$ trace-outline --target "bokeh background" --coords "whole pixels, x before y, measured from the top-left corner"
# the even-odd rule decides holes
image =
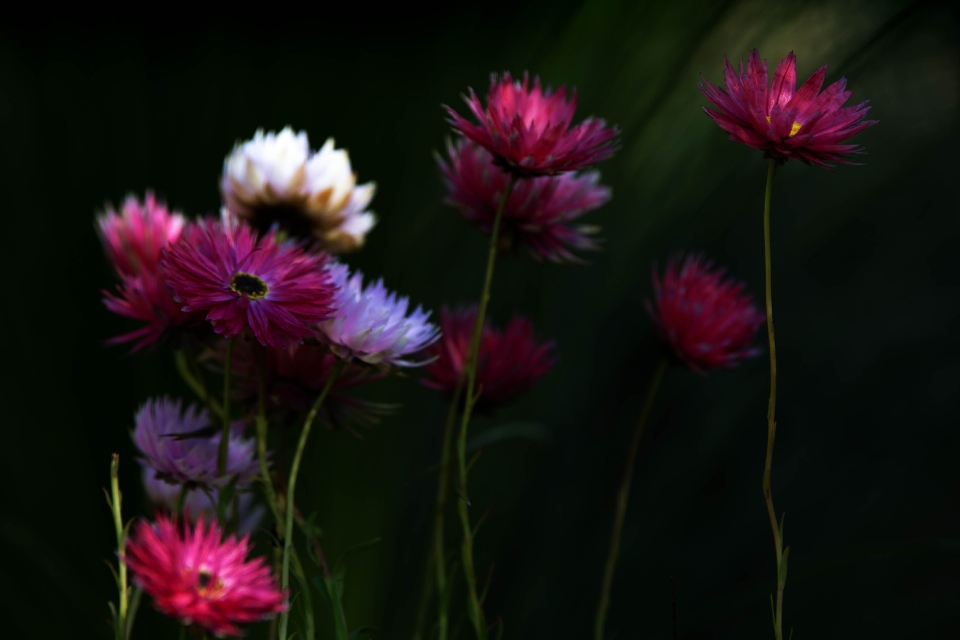
[[[176,378],[168,351],[132,358],[102,342],[127,326],[102,309],[99,290],[111,282],[92,224],[102,204],[152,187],[171,205],[194,215],[218,210],[217,180],[225,153],[259,127],[306,129],[315,148],[329,135],[348,148],[358,177],[380,185],[373,207],[382,218],[365,249],[348,260],[432,309],[477,298],[486,240],[440,202],[444,193],[431,155],[450,133],[439,104],[456,104],[468,85],[483,90],[490,71],[529,69],[551,84],[577,86],[581,116],[597,114],[621,126],[622,150],[600,167],[615,199],[589,220],[604,227],[605,249],[585,267],[538,264],[522,254],[499,263],[491,310],[495,322],[521,310],[557,342],[562,362],[529,397],[475,425],[475,434],[504,427],[516,436],[487,446],[476,467],[471,496],[478,512],[491,508],[478,540],[479,567],[496,566],[486,612],[503,620],[505,639],[589,638],[623,452],[656,356],[645,308],[651,263],[680,248],[704,252],[762,292],[761,210],[765,165],[760,153],[733,143],[700,111],[699,73],[719,83],[724,53],[735,59],[756,45],[771,64],[795,50],[801,80],[829,61],[828,82],[847,76],[855,103],[869,98],[881,123],[857,137],[869,152],[862,166],[826,171],[791,162],[778,173],[773,198],[773,243],[781,389],[773,489],[792,550],[784,616],[799,638],[960,638],[960,363],[960,219],[957,196],[960,86],[960,19],[949,2],[627,2],[479,2],[445,9],[323,7],[285,23],[162,18],[144,23],[5,23],[0,29],[0,179],[3,183],[2,316],[0,571],[0,635],[11,638],[108,638],[106,601],[116,594],[104,560],[112,557],[112,525],[103,498],[110,452],[120,451],[128,514],[146,513],[128,434],[134,411],[147,397],[169,391],[189,395]],[[675,589],[679,639],[771,638],[769,595],[774,585],[774,554],[760,487],[765,442],[766,362],[761,357],[734,371],[703,375],[670,370],[641,449],[608,628],[619,638],[671,638],[671,583]],[[298,503],[318,514],[329,556],[359,541],[382,535],[381,545],[351,561],[344,604],[352,627],[377,626],[381,638],[409,638],[416,616],[435,477],[423,471],[434,464],[445,406],[433,393],[410,378],[378,382],[367,394],[404,407],[358,441],[342,433],[314,432]],[[174,625],[144,605],[134,637],[173,638]],[[319,603],[321,638],[332,629]]]

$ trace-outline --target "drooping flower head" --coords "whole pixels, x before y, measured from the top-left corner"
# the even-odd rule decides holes
[[[506,403],[532,388],[536,381],[551,369],[556,361],[553,342],[540,342],[534,337],[532,322],[523,316],[513,315],[505,330],[500,330],[485,322],[481,338],[476,376],[476,387],[482,391],[476,409],[481,412]],[[435,359],[424,368],[429,378],[423,379],[423,384],[449,395],[453,395],[463,371],[476,318],[476,307],[467,307],[451,311],[446,308],[442,309],[440,322],[442,337],[427,350]]]
[[[222,222],[208,220],[197,222],[197,232],[191,242],[180,242],[169,249],[163,263],[167,273],[167,281],[185,311],[203,311],[217,333],[229,338],[249,329],[261,344],[284,349],[313,334],[317,325],[331,314],[334,284],[324,267],[327,255],[311,253],[291,242],[281,242],[273,231],[260,238],[248,225],[227,220]]]
[[[136,276],[143,272],[154,274],[158,271],[162,250],[179,239],[187,220],[179,213],[169,211],[163,204],[158,202],[152,192],[148,190],[142,203],[132,195],[126,198],[119,213],[108,206],[105,212],[97,217],[97,230],[107,256],[120,276]]]
[[[524,177],[556,174],[583,169],[612,155],[615,150],[613,142],[618,132],[615,127],[607,127],[604,119],[588,118],[579,124],[571,126],[577,101],[575,89],[569,102],[563,85],[556,93],[542,88],[538,77],[530,87],[528,74],[524,73],[522,82],[515,82],[508,71],[502,77],[492,74],[485,108],[471,88],[469,97],[463,97],[479,124],[472,123],[447,106],[451,126],[465,137],[482,146],[493,155],[497,163],[516,175]]]
[[[430,313],[418,307],[408,315],[409,301],[407,297],[399,297],[385,288],[382,280],[363,286],[363,273],[357,271],[351,276],[346,265],[332,262],[327,268],[337,287],[335,302],[336,314],[321,325],[318,338],[343,360],[357,360],[375,365],[412,366],[419,364],[404,358],[421,351],[439,337],[438,329],[428,321]]]
[[[560,262],[580,260],[571,250],[595,250],[599,247],[592,236],[598,227],[573,223],[581,216],[605,204],[611,197],[610,188],[599,184],[599,172],[592,171],[581,174],[570,172],[555,176],[544,176],[518,181],[511,192],[503,211],[501,225],[501,242],[506,248],[523,245],[534,258]],[[437,157],[448,191],[446,202],[457,208],[468,221],[486,233],[491,233],[495,216],[509,181],[509,175],[494,164],[493,158],[485,149],[466,140],[447,145],[448,160]]]
[[[854,164],[844,156],[861,152],[858,144],[840,144],[879,121],[863,119],[870,108],[867,100],[853,107],[843,107],[852,93],[846,89],[846,79],[842,78],[820,92],[826,73],[826,64],[796,90],[796,58],[792,51],[779,63],[769,89],[767,65],[755,48],[751,52],[745,72],[742,59],[738,73],[725,57],[725,90],[712,84],[704,78],[699,88],[717,110],[703,109],[734,140],[763,151],[773,158],[783,159],[796,158],[806,163],[829,167],[831,162]]]
[[[226,509],[226,517],[237,523],[237,531],[241,534],[251,533],[256,530],[266,512],[264,507],[256,503],[254,494],[248,490],[233,492],[233,499]],[[149,467],[144,467],[142,476],[145,493],[155,508],[171,513],[178,507],[182,485],[172,484],[161,478],[157,477],[157,473]],[[216,520],[219,488],[198,488],[187,489],[182,506],[182,512],[192,523],[203,517],[207,521]]]
[[[221,189],[229,213],[247,221],[262,233],[266,233],[275,224],[293,236],[311,239],[326,251],[336,254],[357,250],[364,244],[366,235],[376,223],[376,216],[366,209],[375,193],[375,183],[357,184],[346,150],[334,149],[334,141],[331,137],[318,152],[311,152],[306,132],[295,133],[289,126],[277,133],[257,131],[252,139],[237,145],[224,161]]]
[[[752,296],[744,292],[745,287],[743,283],[725,277],[724,270],[715,268],[701,256],[691,255],[684,258],[675,255],[668,262],[662,280],[656,266],[652,270],[654,301],[646,303],[647,309],[657,329],[658,335],[675,357],[694,370],[736,366],[740,360],[758,355],[761,350],[751,346],[758,328],[764,324],[765,316],[754,304]]]
[[[248,487],[259,474],[255,441],[242,437],[243,424],[239,423],[232,425],[225,475],[218,477],[218,454],[221,435],[218,429],[207,435],[189,436],[197,432],[204,433],[210,426],[208,414],[194,405],[183,408],[181,401],[164,397],[148,400],[137,413],[132,438],[141,455],[141,463],[154,471],[156,476],[172,484],[188,484],[206,488],[224,486],[236,478],[238,488]]]
[[[266,619],[286,609],[286,593],[281,590],[266,561],[261,557],[246,559],[252,549],[248,538],[224,537],[216,522],[206,525],[201,517],[196,525],[182,524],[161,515],[153,525],[143,519],[137,523],[127,544],[124,560],[132,572],[134,580],[151,597],[162,612],[184,624],[197,625],[220,637],[241,635],[241,630],[237,625]]]
[[[241,342],[235,345],[232,356],[232,377],[240,400],[252,401],[257,398],[260,384],[260,363],[263,363],[263,379],[267,412],[279,423],[300,422],[330,378],[339,359],[327,346],[314,341],[306,341],[293,350],[263,349],[252,343]],[[332,430],[343,429],[356,435],[355,427],[375,425],[381,416],[387,415],[395,409],[394,405],[365,400],[346,394],[348,390],[382,378],[385,374],[362,364],[346,363],[334,382],[329,395],[319,409],[317,420]],[[222,366],[225,352],[222,348],[212,352],[211,357]]]

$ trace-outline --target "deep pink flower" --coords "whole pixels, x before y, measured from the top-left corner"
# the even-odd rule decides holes
[[[280,242],[273,231],[261,238],[245,223],[205,220],[196,224],[196,232],[189,242],[180,242],[169,249],[162,263],[167,272],[167,281],[185,311],[203,311],[217,333],[229,338],[238,335],[248,327],[259,342],[277,348],[286,348],[314,334],[317,324],[333,313],[332,300],[336,287],[324,267],[328,256],[323,253],[312,254],[292,242]]]
[[[755,48],[750,55],[745,73],[741,59],[739,74],[725,57],[725,91],[703,78],[700,89],[717,110],[703,109],[721,128],[728,132],[730,139],[766,152],[770,157],[783,159],[796,158],[806,163],[829,167],[831,162],[854,164],[843,156],[861,152],[858,144],[839,144],[879,121],[863,119],[870,108],[867,100],[855,106],[842,108],[852,93],[845,90],[847,80],[843,77],[820,93],[826,73],[826,64],[816,72],[797,90],[796,85],[796,58],[792,51],[779,64],[769,89],[766,60],[761,60]]]
[[[598,228],[593,226],[572,224],[577,218],[605,204],[611,197],[610,188],[598,184],[600,173],[593,171],[580,174],[570,172],[555,176],[544,176],[517,181],[506,203],[501,224],[501,241],[507,248],[521,243],[536,258],[558,262],[579,260],[570,250],[594,250],[599,247],[591,236]],[[466,219],[486,233],[491,233],[496,212],[508,185],[509,175],[494,164],[492,156],[483,148],[466,140],[447,144],[448,164],[438,153],[437,158],[448,189],[447,203],[459,209]]]
[[[476,385],[481,393],[476,409],[482,412],[510,401],[530,389],[556,362],[553,342],[539,342],[534,338],[531,320],[515,314],[503,332],[486,323],[482,333],[476,379]],[[430,378],[422,379],[423,385],[453,395],[462,373],[476,316],[476,307],[467,307],[451,311],[445,307],[440,314],[441,339],[429,347],[427,353],[435,358],[425,369]]]
[[[97,229],[106,254],[120,276],[136,276],[143,272],[156,273],[159,266],[162,250],[179,239],[187,221],[180,213],[171,213],[163,204],[158,203],[153,193],[148,190],[142,203],[131,195],[126,198],[119,214],[110,207],[97,218]]]
[[[682,260],[676,255],[669,260],[662,281],[655,265],[652,271],[654,303],[645,303],[660,337],[678,359],[695,370],[735,366],[741,359],[756,356],[761,350],[751,346],[758,328],[765,323],[765,315],[754,305],[752,296],[744,293],[745,284],[725,277],[724,269],[716,269],[701,256],[691,255]]]
[[[124,560],[132,572],[135,580],[154,600],[161,611],[187,625],[196,624],[219,636],[240,635],[241,631],[237,625],[265,619],[285,610],[286,593],[281,591],[266,562],[262,557],[246,560],[251,548],[248,537],[224,539],[220,529],[214,522],[206,527],[201,516],[196,525],[178,523],[164,516],[158,516],[155,525],[141,519],[127,543]]]
[[[109,344],[135,343],[131,351],[137,351],[147,346],[166,339],[178,332],[194,328],[202,319],[202,315],[183,311],[180,304],[175,301],[171,292],[163,278],[163,269],[157,265],[158,271],[152,272],[145,271],[137,275],[123,275],[115,293],[103,291],[103,301],[108,310],[121,316],[144,322],[143,326],[135,330],[107,340]]]
[[[236,383],[237,393],[242,400],[253,401],[257,398],[260,378],[259,363],[262,359],[264,367],[264,384],[267,409],[279,423],[300,422],[328,381],[339,358],[324,345],[311,341],[306,341],[294,349],[264,349],[254,343],[240,342],[235,346],[232,359],[233,379]],[[331,430],[343,429],[356,435],[355,426],[369,426],[379,421],[379,417],[390,413],[396,406],[362,399],[345,394],[347,390],[384,378],[386,374],[363,364],[346,363],[335,381],[328,397],[320,408],[317,419]],[[212,357],[222,365],[224,353],[221,348],[213,352]]]
[[[578,170],[610,157],[614,151],[613,141],[618,132],[615,127],[607,127],[604,120],[591,117],[571,127],[577,101],[576,90],[568,102],[564,85],[555,94],[549,89],[543,91],[539,78],[535,78],[531,89],[528,74],[524,73],[522,83],[513,80],[508,71],[502,78],[492,73],[486,108],[471,88],[469,98],[463,97],[480,124],[472,124],[448,106],[449,121],[462,135],[487,149],[503,167],[519,176],[549,175]]]

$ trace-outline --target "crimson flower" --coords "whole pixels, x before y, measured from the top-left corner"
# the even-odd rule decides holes
[[[820,68],[797,91],[796,86],[796,58],[792,51],[779,63],[769,89],[766,61],[760,59],[758,50],[751,51],[745,73],[742,60],[738,73],[725,57],[725,90],[712,84],[704,78],[699,88],[717,110],[703,109],[734,140],[763,151],[771,157],[781,159],[796,158],[808,164],[830,167],[830,162],[854,164],[843,156],[861,152],[859,145],[841,143],[879,121],[863,119],[870,108],[867,100],[853,107],[842,107],[852,93],[846,89],[846,79],[842,78],[820,92],[826,73],[826,65]]]
[[[167,273],[167,281],[185,311],[203,311],[217,333],[229,338],[237,335],[248,328],[261,344],[284,349],[315,333],[318,324],[331,315],[335,284],[324,267],[328,255],[309,253],[296,243],[279,241],[274,231],[260,238],[247,224],[226,219],[222,222],[207,220],[197,223],[195,237],[189,242],[180,242],[169,249],[162,263]]]
[[[182,525],[164,516],[158,516],[155,525],[141,519],[127,544],[124,559],[138,585],[152,597],[161,611],[187,625],[198,625],[220,637],[241,635],[238,625],[268,618],[286,609],[286,593],[281,591],[264,558],[246,559],[251,549],[248,537],[224,539],[221,531],[215,522],[205,527],[202,516],[194,526],[187,523]]]
[[[681,362],[697,371],[720,367],[733,367],[742,359],[758,355],[761,351],[751,345],[757,330],[765,321],[765,315],[754,305],[752,296],[744,293],[745,284],[726,277],[723,269],[716,269],[701,256],[691,255],[681,260],[680,255],[670,258],[662,280],[655,265],[652,271],[654,301],[652,306],[648,300],[646,306],[661,339]]]
[[[144,272],[157,273],[163,249],[178,240],[186,224],[186,219],[179,213],[169,211],[162,203],[158,203],[153,193],[148,190],[142,203],[131,195],[126,198],[119,213],[108,207],[106,211],[97,217],[97,229],[106,254],[120,276],[134,276]]]
[[[523,316],[514,315],[505,330],[501,331],[485,323],[481,337],[476,377],[476,385],[481,394],[475,409],[481,412],[488,411],[493,407],[507,403],[531,388],[539,378],[552,368],[556,361],[553,342],[539,342],[534,338],[532,322]],[[463,371],[476,316],[476,307],[467,307],[451,311],[445,307],[440,314],[441,339],[429,347],[426,353],[436,358],[424,368],[430,377],[422,380],[424,385],[450,395],[454,393]]]
[[[556,93],[542,89],[539,78],[535,78],[531,89],[528,74],[524,73],[522,82],[514,81],[508,71],[502,77],[492,74],[485,108],[472,89],[464,100],[480,124],[470,123],[450,107],[446,107],[450,123],[460,134],[487,149],[501,166],[520,177],[550,175],[579,170],[611,156],[615,150],[613,141],[618,132],[615,127],[607,127],[603,119],[589,118],[571,127],[577,101],[576,90],[568,102],[566,89],[563,85]]]
[[[598,228],[594,226],[573,224],[576,219],[606,203],[611,197],[610,188],[599,184],[599,172],[592,171],[581,174],[570,172],[555,176],[544,176],[518,181],[511,192],[502,215],[501,242],[507,246],[523,245],[533,257],[558,262],[580,261],[571,250],[597,250],[598,244],[591,236]],[[437,158],[448,189],[447,203],[459,209],[466,219],[485,233],[491,233],[496,213],[509,182],[509,175],[494,164],[493,158],[485,149],[466,140],[447,145],[448,163],[438,153]]]

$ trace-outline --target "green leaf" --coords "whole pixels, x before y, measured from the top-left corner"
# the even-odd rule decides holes
[[[351,632],[348,637],[348,640],[358,640],[360,633],[375,633],[379,632],[379,629],[371,627],[362,627]]]
[[[490,428],[476,435],[467,442],[466,448],[467,452],[471,452],[494,443],[511,439],[522,439],[545,444],[552,441],[552,432],[542,424],[530,422],[514,422]]]
[[[787,565],[789,553],[789,546],[785,548],[782,556],[780,562],[778,574],[778,578],[779,588],[783,589],[782,588],[786,581],[787,573]]]
[[[319,591],[321,596],[327,604],[329,606],[333,606],[331,595],[325,580],[318,576],[317,576],[312,579],[313,583]]]

